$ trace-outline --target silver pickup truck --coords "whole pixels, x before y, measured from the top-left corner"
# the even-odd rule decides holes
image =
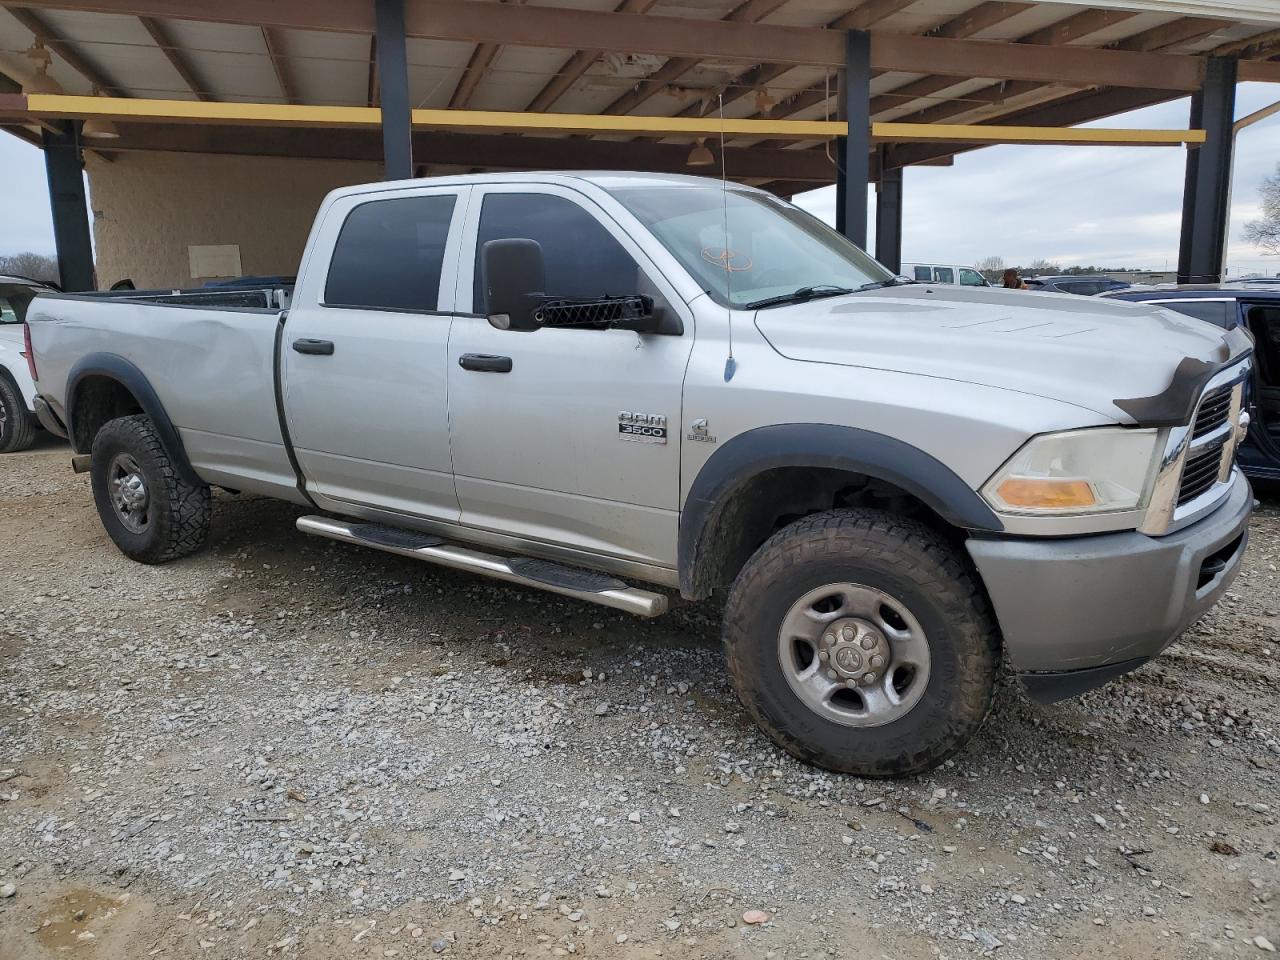
[[[742,702],[775,743],[810,763],[866,775],[903,775],[939,764],[974,734],[988,712],[1003,657],[1036,699],[1048,702],[1090,689],[1155,657],[1226,590],[1242,560],[1253,497],[1233,458],[1247,422],[1250,338],[1157,308],[1046,294],[908,283],[807,214],[761,191],[697,178],[632,174],[510,174],[382,183],[334,191],[320,207],[291,296],[270,290],[155,297],[41,294],[27,314],[43,424],[69,436],[110,537],[128,557],[154,564],[200,550],[211,523],[211,486],[264,494],[303,506],[299,530],[651,616],[664,612],[673,591],[692,601],[722,593],[727,663]]]

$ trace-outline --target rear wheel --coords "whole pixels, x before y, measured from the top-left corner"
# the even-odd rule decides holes
[[[0,453],[10,453],[27,449],[33,443],[35,432],[34,418],[27,410],[21,394],[7,376],[0,375]]]
[[[205,545],[211,518],[211,495],[208,485],[192,485],[181,476],[165,449],[150,418],[142,414],[111,420],[98,431],[93,443],[91,461],[91,484],[97,509],[107,533],[124,554],[143,563],[158,564],[194,553]]]
[[[977,731],[989,710],[998,666],[998,635],[984,599],[954,548],[925,525],[876,510],[849,509],[809,516],[778,532],[757,551],[734,582],[726,610],[724,636],[729,667],[741,700],[771,740],[801,760],[834,770],[870,776],[893,776],[922,772],[946,760]]]

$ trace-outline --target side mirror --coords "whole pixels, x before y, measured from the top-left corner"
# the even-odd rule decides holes
[[[498,329],[532,332],[543,325],[535,319],[535,314],[545,299],[545,272],[541,245],[534,240],[514,238],[488,241],[483,245],[481,279],[485,295],[484,300],[486,313],[491,324]]]

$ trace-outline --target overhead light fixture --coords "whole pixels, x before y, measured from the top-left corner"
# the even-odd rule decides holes
[[[62,94],[64,90],[57,80],[49,76],[47,72],[52,61],[51,54],[38,38],[24,55],[32,62],[33,74],[30,79],[23,83],[22,92],[27,95],[40,94]]]
[[[83,124],[80,137],[90,139],[117,139],[121,136],[114,122],[107,118],[101,117],[91,117]],[[101,91],[95,86],[93,92],[94,97],[101,96]]]
[[[693,167],[701,167],[710,166],[715,163],[715,158],[711,150],[706,146],[704,137],[700,137],[691,151],[687,160],[687,165]]]

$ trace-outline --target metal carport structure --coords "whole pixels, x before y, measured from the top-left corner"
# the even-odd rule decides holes
[[[1227,6],[1188,0],[1105,0],[1037,2],[946,0],[560,0],[555,4],[487,0],[31,0],[0,8],[0,120],[8,131],[45,148],[61,270],[70,290],[93,286],[88,219],[80,172],[84,148],[105,157],[153,151],[237,156],[382,160],[387,178],[472,170],[522,168],[688,170],[698,145],[711,149],[716,171],[785,195],[836,182],[839,229],[865,244],[868,183],[879,185],[877,256],[894,267],[900,258],[902,169],[913,164],[946,164],[956,153],[999,142],[1104,142],[1188,144],[1180,275],[1209,280],[1220,272],[1230,173],[1235,84],[1246,79],[1280,83],[1280,1],[1252,0]],[[1077,124],[1191,94],[1189,129],[1178,131],[1071,130]],[[47,76],[34,77],[21,54],[34,44],[52,51]],[[81,124],[113,122],[119,137],[93,140]]]

